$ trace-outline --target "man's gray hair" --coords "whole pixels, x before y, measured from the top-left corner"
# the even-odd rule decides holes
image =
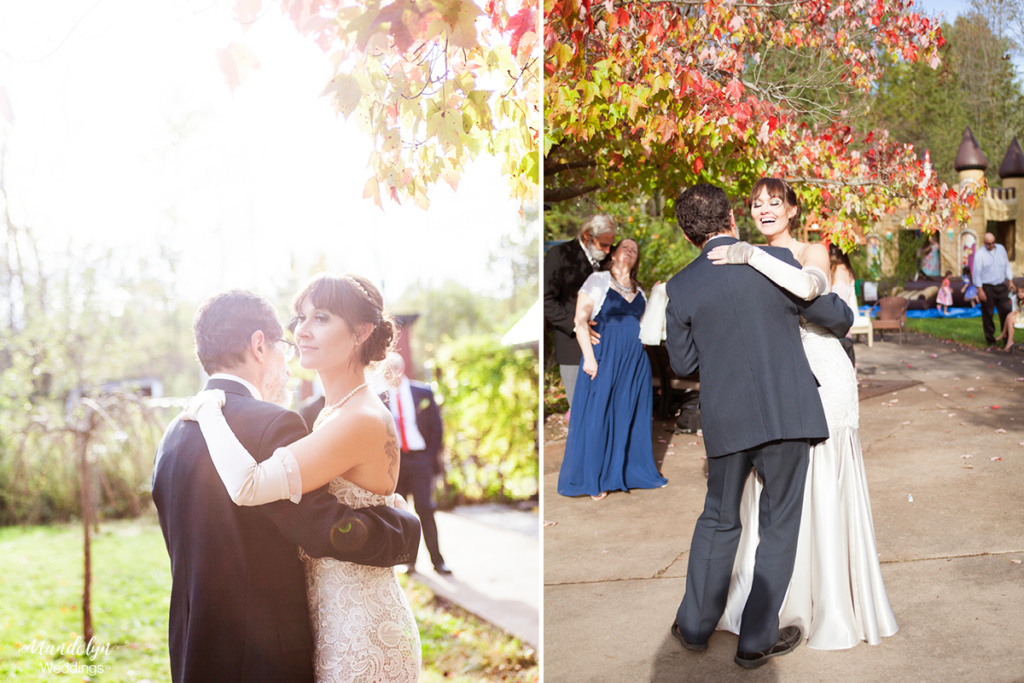
[[[597,214],[588,218],[581,224],[578,237],[588,233],[594,237],[607,234],[614,234],[617,229],[614,219],[609,214]]]

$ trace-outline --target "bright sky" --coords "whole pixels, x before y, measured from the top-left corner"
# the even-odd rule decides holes
[[[123,246],[125,256],[159,253],[161,246],[178,251],[188,282],[181,294],[194,299],[235,285],[265,292],[295,272],[303,279],[313,265],[324,262],[331,271],[358,272],[383,285],[386,297],[393,299],[416,280],[456,279],[486,294],[500,294],[509,285],[506,274],[489,272],[486,257],[519,222],[519,204],[508,199],[497,160],[487,159],[466,173],[457,193],[444,186],[433,193],[430,211],[387,205],[384,212],[361,198],[369,143],[358,130],[337,117],[320,94],[331,70],[325,54],[298,34],[273,1],[246,33],[232,17],[229,0],[173,0],[165,3],[128,0],[59,0],[44,3],[0,2],[0,87],[6,90],[15,118],[13,126],[0,125],[0,140],[8,143],[6,180],[14,223],[31,226],[48,249],[64,250],[70,239],[76,249],[90,244]],[[261,65],[232,94],[217,63],[217,49],[242,40],[256,53]]]
[[[926,14],[934,16],[941,13],[944,20],[952,24],[958,15],[967,12],[970,8],[968,0],[914,0],[914,4],[916,8]]]

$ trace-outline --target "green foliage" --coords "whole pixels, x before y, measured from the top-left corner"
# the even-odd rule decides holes
[[[0,326],[0,469],[0,525],[73,519],[80,513],[79,442],[84,430],[89,433],[89,457],[93,466],[97,491],[94,497],[104,517],[134,515],[145,505],[155,445],[162,429],[146,407],[131,393],[145,377],[162,380],[166,389],[184,394],[196,390],[197,372],[192,352],[191,323],[193,306],[178,301],[165,275],[175,270],[175,257],[165,253],[163,260],[133,262],[111,248],[78,247],[59,257],[60,263],[50,265],[10,256],[15,253],[40,253],[32,235],[12,228],[2,246],[8,258],[0,262],[0,296],[6,315]],[[96,399],[103,407],[103,418],[88,426],[82,398]]]
[[[0,411],[0,427],[6,435],[0,445],[0,525],[72,520],[81,516],[81,450],[84,438],[91,474],[93,507],[104,518],[135,517],[148,507],[153,456],[162,431],[162,421],[137,397],[121,394],[104,394],[88,401],[73,404],[65,414],[39,406],[33,407],[30,421],[24,423],[25,415]],[[95,410],[92,420],[88,413]]]
[[[561,379],[558,365],[552,362],[545,369],[544,375],[543,414],[545,419],[552,414],[567,412],[570,408],[564,386]]]
[[[511,638],[498,629],[478,620],[460,607],[434,595],[425,585],[402,578],[402,582],[412,605],[414,616],[420,630],[423,668],[420,679],[424,683],[479,680],[496,681],[536,681],[538,676],[538,663],[535,651],[515,638]]]
[[[110,644],[109,652],[98,652],[91,660],[84,656],[49,656],[31,652],[32,642],[54,646],[72,645],[81,632],[82,560],[82,530],[78,525],[0,528],[0,602],[4,607],[0,631],[0,680],[55,680],[61,677],[45,674],[44,665],[104,666],[104,671],[93,676],[69,676],[67,680],[123,681],[169,681],[170,677],[167,637],[170,584],[170,564],[156,517],[150,514],[129,522],[104,523],[92,540],[93,582],[92,605],[96,649]],[[424,585],[401,579],[419,627],[424,654],[421,680],[427,683],[446,681],[536,681],[538,665],[536,653],[528,646],[432,594]]]
[[[538,490],[538,464],[537,441],[538,417],[538,362],[533,350],[504,347],[492,337],[476,336],[446,342],[437,355],[438,396],[444,422],[445,440],[448,450],[447,476],[449,504],[471,501],[525,499],[536,495]]]
[[[618,226],[616,242],[626,238],[635,240],[639,246],[640,260],[638,278],[647,292],[658,281],[666,281],[701,253],[686,240],[676,223],[674,216],[666,216],[665,202],[659,194],[650,200],[641,196],[628,201],[603,203],[599,206],[588,200],[560,203],[552,206],[545,214],[545,241],[575,238],[581,223],[588,217],[596,213],[607,213],[614,218]]]
[[[527,211],[518,228],[502,236],[499,245],[487,257],[491,271],[507,273],[507,289],[497,293],[485,293],[456,281],[446,280],[439,283],[418,281],[387,306],[396,315],[419,314],[408,333],[414,362],[431,364],[439,349],[450,340],[472,335],[490,335],[501,338],[537,300],[539,277],[538,249],[539,221],[536,213]],[[408,368],[410,377],[428,379],[420,367]]]
[[[973,11],[956,18],[954,25],[944,24],[941,29],[948,43],[941,49],[943,65],[936,71],[923,64],[894,64],[884,72],[868,117],[871,126],[888,128],[894,138],[913,145],[919,154],[928,149],[938,178],[949,184],[960,182],[953,165],[965,127],[969,126],[989,160],[986,176],[990,185],[997,182],[999,165],[1014,135],[1024,130],[1024,95],[1008,55],[1013,50],[1010,41],[995,34],[988,19]]]

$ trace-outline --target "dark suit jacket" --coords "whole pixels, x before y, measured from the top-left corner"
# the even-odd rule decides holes
[[[556,362],[561,365],[578,364],[583,355],[575,336],[574,321],[578,293],[586,278],[594,272],[594,268],[577,238],[551,247],[544,256],[544,315],[547,323],[553,331]]]
[[[233,505],[214,467],[198,424],[174,419],[158,447],[152,491],[171,561],[172,575],[169,638],[172,677],[175,682],[313,681],[313,641],[306,598],[304,568],[297,552],[300,545],[311,557],[329,557],[382,567],[414,562],[419,541],[419,522],[413,515],[388,508],[352,509],[341,505],[325,488],[305,494],[298,505],[285,500],[251,508]],[[253,398],[241,384],[227,380],[211,380],[206,388],[226,391],[225,417],[240,441],[259,462],[267,458],[278,448],[308,434],[299,415]],[[368,542],[356,550],[341,551],[332,544],[332,531],[339,540],[353,537],[341,531],[355,525],[366,526]]]
[[[413,468],[429,468],[430,474],[439,475],[443,469],[441,459],[443,451],[443,425],[439,407],[436,402],[432,391],[427,384],[409,379],[412,398],[415,406],[415,414],[416,426],[425,440],[425,450],[404,452],[401,456],[401,466],[406,469]],[[388,403],[388,394],[384,394],[384,402]]]
[[[734,265],[713,266],[706,254],[714,246],[735,243],[734,237],[715,238],[696,259],[668,282],[667,345],[673,371],[681,377],[700,371],[700,410],[707,455],[713,457],[739,452],[779,439],[808,439],[814,442],[828,438],[828,429],[817,388],[800,340],[799,316],[830,329],[835,335],[844,337],[854,318],[848,306],[832,293],[806,303],[778,287],[751,267]],[[789,249],[768,247],[770,254],[799,267]]]

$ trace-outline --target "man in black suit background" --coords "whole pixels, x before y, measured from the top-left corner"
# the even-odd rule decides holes
[[[422,526],[423,539],[436,572],[443,575],[452,574],[439,549],[433,497],[436,479],[443,471],[441,458],[443,450],[443,428],[440,410],[428,385],[408,378],[405,373],[405,362],[400,354],[392,352],[386,358],[387,367],[385,373],[392,387],[387,390],[386,402],[395,420],[400,444],[400,470],[396,491],[400,496],[412,496],[415,509]],[[410,570],[415,570],[414,563],[410,563]]]
[[[723,613],[741,529],[739,509],[744,482],[753,465],[765,482],[760,505],[760,533],[751,592],[743,612],[736,662],[751,669],[798,646],[801,636],[797,626],[779,630],[778,615],[793,570],[810,445],[828,438],[828,428],[814,378],[804,352],[799,331],[799,315],[843,337],[853,321],[849,307],[833,294],[805,302],[780,289],[752,268],[714,266],[706,256],[713,247],[737,242],[734,216],[724,191],[709,185],[697,185],[680,194],[676,203],[676,218],[688,240],[704,252],[668,282],[667,345],[674,373],[684,376],[701,371],[700,410],[708,463],[708,488],[704,509],[696,524],[690,549],[685,592],[672,632],[688,650],[703,650]],[[799,267],[789,250],[768,247],[770,254]]]
[[[609,252],[615,240],[616,225],[612,217],[606,214],[597,214],[586,219],[582,224],[577,238],[551,247],[544,256],[544,316],[553,331],[555,354],[570,408],[582,353],[574,332],[574,323],[577,299],[580,288],[589,275],[595,271]]]
[[[392,566],[414,561],[419,541],[419,523],[411,513],[387,507],[352,509],[342,505],[324,487],[304,495],[298,505],[285,500],[254,507],[234,506],[214,466],[197,422],[174,419],[159,444],[154,467],[153,495],[171,561],[172,583],[169,622],[169,646],[173,681],[313,682],[313,642],[306,597],[304,568],[297,551],[300,546],[312,557],[329,557],[371,566]],[[266,401],[281,400],[289,374],[283,330],[268,301],[248,292],[235,290],[212,297],[197,312],[194,323],[197,357],[211,377],[205,388],[225,390],[224,416],[243,445],[259,462],[269,457],[276,448],[290,444],[309,433],[300,416]]]

